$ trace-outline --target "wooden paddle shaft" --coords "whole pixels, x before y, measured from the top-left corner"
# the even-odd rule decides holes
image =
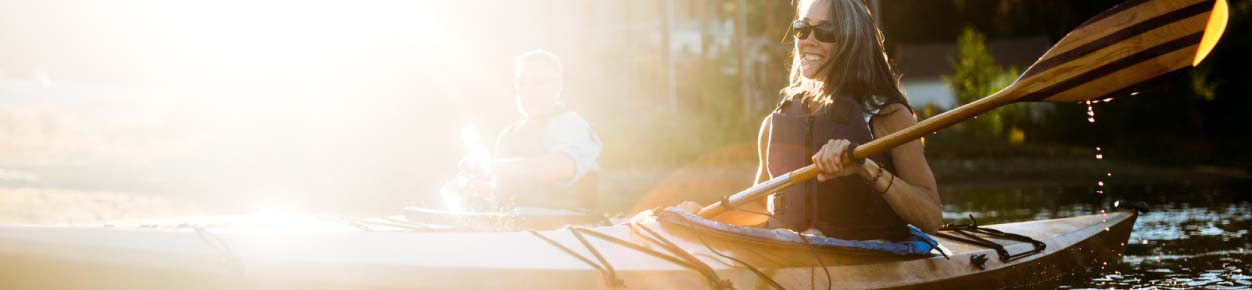
[[[854,148],[853,157],[857,159],[863,159],[919,138],[998,107],[1012,102],[1021,96],[1011,93],[1013,85],[994,94],[925,120],[914,125]],[[790,186],[813,179],[818,175],[819,171],[815,165],[809,165],[776,177],[748,188],[725,199],[730,205],[724,205],[722,201],[718,201],[706,206],[699,211],[698,215],[705,218],[712,218],[730,209],[745,205],[752,201],[760,199]]]

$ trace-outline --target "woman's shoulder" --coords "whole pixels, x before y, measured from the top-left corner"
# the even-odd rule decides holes
[[[877,113],[872,119],[874,126],[892,132],[912,125],[917,122],[912,111],[905,104],[899,103],[893,103],[882,106]]]

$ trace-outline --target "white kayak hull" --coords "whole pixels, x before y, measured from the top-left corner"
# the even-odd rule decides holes
[[[238,231],[228,227],[125,228],[121,227],[0,227],[0,280],[6,289],[591,289],[607,287],[604,272],[528,232],[367,232],[343,224],[316,231]],[[1043,252],[1003,264],[992,250],[937,237],[952,257],[907,257],[823,249],[811,249],[708,234],[697,236],[684,228],[651,221],[639,224],[655,231],[692,254],[716,273],[716,279],[742,289],[769,289],[768,281],[740,264],[713,254],[700,240],[706,240],[714,249],[751,264],[788,289],[825,288],[828,271],[836,289],[886,289],[996,288],[1040,282],[1086,268],[1101,267],[1118,261],[1137,215],[1128,211],[985,227],[1027,235],[1048,244]],[[611,265],[614,274],[627,289],[709,289],[714,282],[709,276],[621,245],[592,237],[587,242]],[[588,229],[658,251],[664,251],[624,226],[607,226]],[[539,232],[586,258],[595,255],[567,230]],[[1031,244],[1011,242],[1005,248],[1014,253],[1030,250]],[[969,256],[982,254],[990,258],[980,270],[972,264]]]

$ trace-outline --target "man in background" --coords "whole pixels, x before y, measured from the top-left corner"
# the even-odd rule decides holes
[[[511,207],[532,207],[562,209],[593,209],[598,207],[596,180],[599,169],[599,157],[602,147],[600,139],[587,122],[578,114],[566,108],[562,101],[563,81],[563,68],[559,58],[550,52],[534,49],[519,56],[515,65],[515,100],[522,117],[500,133],[496,144],[493,168],[496,179],[496,195],[499,202]]]

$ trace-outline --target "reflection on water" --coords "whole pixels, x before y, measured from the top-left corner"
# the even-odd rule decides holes
[[[1122,263],[1091,273],[1076,274],[1062,279],[1059,288],[1068,289],[1252,289],[1252,243],[1248,232],[1252,227],[1252,200],[1242,186],[1154,185],[1123,186],[1103,195],[1094,194],[1092,188],[1048,188],[1036,189],[1006,188],[949,188],[944,191],[945,221],[962,222],[971,214],[983,224],[1055,218],[1097,213],[1110,209],[1115,200],[1143,200],[1151,204],[1151,210],[1138,218]]]

